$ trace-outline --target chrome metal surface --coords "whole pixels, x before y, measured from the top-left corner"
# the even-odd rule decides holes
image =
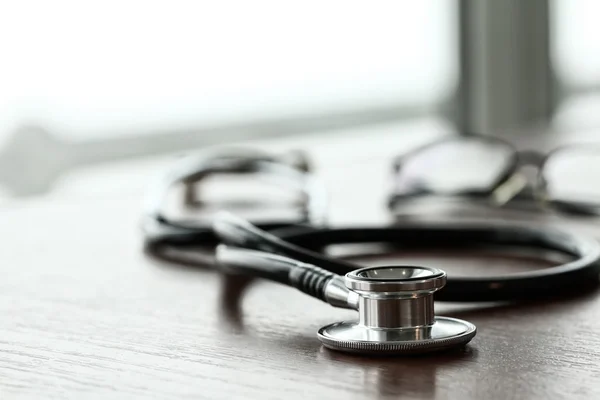
[[[410,266],[384,266],[364,268],[348,273],[345,278],[346,287],[359,295],[358,303],[359,321],[364,326],[376,328],[403,328],[432,325],[434,321],[433,293],[443,287],[446,281],[446,272],[433,268]]]
[[[446,276],[445,272],[438,269],[418,266],[381,266],[379,267],[369,267],[350,272],[345,277],[346,286],[351,290],[359,292],[363,292],[372,294],[386,292],[404,292],[409,293],[422,291],[429,292],[437,290],[443,287],[446,282]]]
[[[346,287],[342,287],[342,279],[333,278],[326,287],[326,299],[331,305],[348,308],[351,303],[355,305],[359,313],[358,322],[339,322],[319,329],[318,336],[324,346],[337,350],[359,353],[373,354],[377,353],[394,354],[404,354],[436,351],[466,344],[476,335],[476,329],[473,324],[453,318],[435,317],[433,294],[446,284],[446,272],[434,268],[411,266],[383,266],[364,268],[348,273],[343,281]]]
[[[333,306],[343,308],[358,309],[358,303],[359,297],[356,292],[351,292],[346,286],[342,277],[341,276],[333,278],[329,281],[325,289],[325,296],[327,303]]]
[[[421,295],[414,298],[372,298],[360,296],[358,304],[359,314],[359,322],[364,326],[376,328],[400,328],[431,325],[434,321],[434,308],[432,295]]]
[[[424,353],[444,350],[465,345],[476,335],[476,327],[472,324],[462,320],[444,317],[436,317],[434,323],[428,327],[401,329],[394,328],[382,329],[374,329],[355,322],[339,322],[321,328],[318,332],[318,337],[325,347],[335,350],[365,354],[394,355]]]

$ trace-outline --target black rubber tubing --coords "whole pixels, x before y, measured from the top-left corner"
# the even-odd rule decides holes
[[[227,272],[240,273],[274,281],[294,287],[305,293],[326,302],[325,291],[327,283],[337,275],[318,267],[281,256],[259,251],[237,248],[221,244],[216,248],[217,267]]]
[[[321,248],[334,244],[365,243],[388,243],[412,249],[451,247],[475,248],[490,246],[523,247],[556,251],[573,256],[575,260],[549,268],[489,277],[448,277],[446,286],[435,295],[436,300],[460,302],[509,301],[523,301],[574,293],[598,285],[600,270],[600,245],[595,239],[558,228],[534,227],[521,224],[490,223],[439,225],[406,224],[379,228],[331,228],[288,230],[266,232],[229,213],[220,213],[214,221],[213,228],[217,236],[228,245],[280,255],[342,275],[362,267],[354,263],[329,257],[308,248]]]

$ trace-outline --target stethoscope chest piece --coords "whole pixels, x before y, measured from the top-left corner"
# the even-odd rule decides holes
[[[369,267],[348,273],[345,277],[345,285],[349,290],[359,312],[359,321],[333,323],[318,330],[318,337],[325,347],[335,350],[354,353],[387,355],[412,354],[432,352],[463,346],[475,336],[476,328],[473,324],[459,319],[435,316],[433,294],[444,286],[446,281],[446,273],[435,268],[405,266]]]

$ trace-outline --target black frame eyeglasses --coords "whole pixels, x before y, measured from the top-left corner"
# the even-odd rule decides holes
[[[472,134],[447,138],[421,147],[394,160],[394,186],[387,206],[398,216],[407,203],[428,198],[450,198],[455,200],[478,201],[493,207],[500,207],[518,204],[536,205],[540,209],[546,210],[550,209],[578,215],[600,215],[600,145],[571,145],[559,147],[547,153],[529,150],[521,152],[508,142],[494,137]]]

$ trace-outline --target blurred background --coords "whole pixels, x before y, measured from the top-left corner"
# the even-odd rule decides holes
[[[136,160],[190,149],[254,139],[320,134],[328,131],[353,130],[379,124],[431,119],[457,133],[474,132],[498,136],[535,127],[536,131],[594,131],[600,128],[600,11],[600,4],[593,0],[464,0],[378,1],[362,2],[305,0],[301,2],[261,1],[113,1],[91,2],[56,0],[51,2],[25,0],[0,4],[0,199],[26,199],[51,192],[66,172],[107,162]],[[420,135],[419,129],[407,129],[397,135]]]

